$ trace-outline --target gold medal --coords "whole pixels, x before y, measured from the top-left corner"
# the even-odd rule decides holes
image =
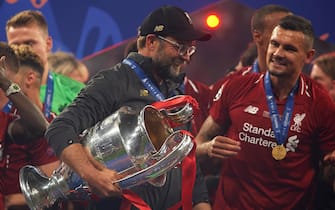
[[[272,150],[272,155],[275,160],[281,160],[285,158],[287,153],[286,149],[282,144],[280,145],[275,146]]]

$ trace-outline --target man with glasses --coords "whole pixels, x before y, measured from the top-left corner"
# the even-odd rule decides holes
[[[210,34],[200,31],[194,27],[188,14],[181,9],[173,6],[164,6],[154,11],[146,17],[138,31],[137,45],[138,51],[129,54],[125,60],[110,69],[97,73],[70,106],[65,109],[51,124],[46,133],[47,139],[59,157],[85,180],[94,192],[102,197],[110,197],[105,199],[105,205],[99,205],[103,202],[92,204],[95,209],[118,209],[115,196],[119,196],[121,191],[114,181],[120,178],[116,171],[104,168],[92,162],[85,152],[78,138],[80,133],[113,113],[123,106],[129,106],[140,110],[146,105],[154,102],[163,100],[173,96],[183,94],[184,90],[183,82],[184,78],[183,67],[190,62],[191,56],[196,52],[195,40],[206,41],[210,39]],[[142,198],[152,210],[171,209],[199,209],[206,210],[210,209],[206,187],[198,166],[196,177],[193,192],[191,186],[181,187],[190,177],[183,177],[181,168],[175,168],[168,172],[166,183],[161,187],[145,184],[130,189]],[[123,201],[121,209],[137,209],[138,205],[134,208]],[[188,196],[192,196],[187,203],[184,199]],[[113,203],[109,202],[114,199]]]
[[[158,35],[157,37],[162,40],[167,42],[173,45],[177,50],[180,56],[186,56],[184,55],[192,56],[196,51],[196,47],[192,45],[192,46],[185,45],[183,44],[179,44],[179,43],[169,39],[165,38],[162,36]]]

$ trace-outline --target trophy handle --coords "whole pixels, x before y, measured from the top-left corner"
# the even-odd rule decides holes
[[[167,138],[162,146],[158,152],[151,157],[153,164],[148,167],[137,172],[129,175],[121,179],[116,181],[122,189],[126,189],[143,183],[148,182],[156,186],[161,186],[165,183],[166,175],[165,173],[180,163],[189,153],[192,149],[194,145],[193,141],[191,136],[179,130],[174,132]]]
[[[198,113],[200,109],[197,101],[192,97],[188,95],[178,95],[165,100],[156,102],[151,105],[155,107],[165,116],[166,119],[169,123],[171,127],[176,127],[187,123],[193,119],[194,115]]]

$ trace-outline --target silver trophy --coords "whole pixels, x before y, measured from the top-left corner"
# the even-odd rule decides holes
[[[83,145],[92,157],[103,164],[108,168],[115,170],[125,178],[116,181],[123,190],[143,183],[148,182],[156,186],[161,186],[165,183],[166,177],[166,172],[180,163],[189,153],[193,147],[192,137],[185,132],[181,131],[174,131],[169,122],[176,120],[178,124],[185,123],[192,118],[192,106],[186,105],[173,111],[161,109],[159,110],[153,106],[149,105],[144,107],[139,113],[130,107],[123,107],[93,127],[85,131],[82,140]],[[91,193],[86,182],[76,173],[69,168],[64,162],[57,168],[51,177],[47,177],[37,168],[29,165],[22,168],[19,176],[20,186],[29,207],[34,210],[41,209],[52,206],[56,201],[64,199],[81,200],[87,200],[91,199]]]

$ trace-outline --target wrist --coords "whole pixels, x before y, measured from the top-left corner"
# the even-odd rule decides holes
[[[209,142],[205,142],[207,143],[203,143],[199,145],[199,144],[197,145],[196,154],[200,157],[209,157],[209,146],[210,148]]]
[[[211,148],[212,142],[211,143],[212,139],[211,141],[207,142],[205,148],[205,154],[209,157],[211,158],[212,156],[211,152]]]
[[[10,83],[6,90],[4,90],[7,97],[13,94],[17,93],[21,91],[21,89],[18,84],[14,83]]]

